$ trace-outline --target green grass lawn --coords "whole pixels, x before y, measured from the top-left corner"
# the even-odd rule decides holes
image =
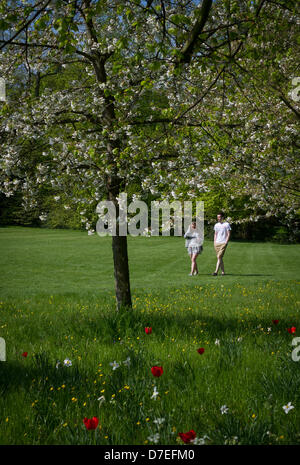
[[[116,313],[115,306],[111,240],[79,231],[9,227],[0,229],[1,276],[0,285],[0,336],[6,341],[6,362],[0,362],[0,444],[184,444],[177,434],[194,429],[199,443],[214,444],[300,444],[300,363],[292,359],[292,341],[299,333],[299,256],[300,246],[265,243],[230,242],[225,255],[226,276],[211,277],[216,261],[212,242],[205,240],[203,253],[198,259],[199,276],[189,277],[190,263],[182,238],[152,237],[128,238],[133,306],[133,311]],[[95,431],[87,431],[82,418],[99,417],[99,425]],[[153,365],[163,366],[162,377],[154,377],[150,371]],[[294,407],[287,414],[283,408],[289,401]],[[64,359],[71,359],[72,366],[64,366]],[[143,329],[152,326],[152,334],[146,334]],[[286,330],[296,326],[296,333],[291,334]],[[154,387],[160,395],[153,398]],[[119,365],[115,370],[111,365],[114,361]],[[203,355],[196,351],[204,347]]]

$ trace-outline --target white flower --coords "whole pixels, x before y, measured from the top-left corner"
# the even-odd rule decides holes
[[[61,363],[60,361],[57,361],[56,365],[56,369],[58,369],[58,368]]]
[[[99,401],[100,405],[105,401],[105,396],[102,395],[102,396],[97,399]]]
[[[215,345],[220,345],[220,340],[218,339],[215,340]]]
[[[155,385],[153,393],[151,397],[151,399],[157,400],[156,399],[156,398],[159,394],[159,391],[158,393],[157,389]]]
[[[95,232],[93,229],[88,231],[88,235],[92,235],[96,233]]]
[[[236,339],[238,340],[237,341],[239,342],[244,338],[240,337]]]
[[[191,443],[194,445],[205,445],[205,441],[211,439],[206,435],[205,435],[201,438],[197,438],[197,437],[193,440],[191,440]]]
[[[272,330],[269,326],[269,328],[267,328],[268,332],[270,332]]]
[[[67,358],[68,359],[65,359],[63,363],[64,363],[64,366],[69,366],[67,367],[72,366],[72,364],[71,360]]]
[[[126,357],[128,358],[124,361],[123,362],[124,365],[129,366],[130,364],[130,357]]]
[[[160,427],[163,423],[165,420],[165,418],[158,418],[154,420],[153,419],[153,423],[158,424],[156,425]]]
[[[222,415],[225,414],[227,414],[229,410],[227,406],[226,405],[222,405],[224,406],[221,406],[220,410]]]
[[[112,369],[115,370],[118,368],[119,368],[120,365],[115,361],[114,362],[110,362],[110,366],[112,366]]]
[[[152,436],[150,436],[147,438],[150,442],[154,442],[152,443],[157,444],[159,440],[159,434],[157,433]]]
[[[290,401],[287,405],[283,406],[283,408],[286,414],[288,414],[289,411],[295,407],[291,405],[291,403]]]

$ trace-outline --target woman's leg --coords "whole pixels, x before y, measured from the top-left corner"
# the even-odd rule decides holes
[[[196,261],[198,254],[199,253],[196,253],[192,255],[192,271],[190,272],[194,273],[194,272],[198,273],[197,263]]]
[[[190,274],[194,273],[193,272],[193,259],[192,261],[193,254],[191,253],[192,254],[188,254],[190,255],[191,263],[191,270]]]

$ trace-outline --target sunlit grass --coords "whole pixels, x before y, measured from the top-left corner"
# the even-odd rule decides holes
[[[74,254],[78,256],[79,237],[86,237],[71,231],[59,232],[60,252],[53,252],[55,231],[50,231],[51,242],[45,231],[25,230],[23,241],[19,228],[0,231],[14,235],[14,240],[2,239],[3,273],[0,312],[0,336],[6,340],[7,362],[0,362],[0,444],[152,444],[155,433],[159,435],[158,444],[183,444],[177,433],[193,430],[209,444],[300,444],[300,363],[292,360],[292,340],[298,334],[300,292],[297,280],[289,263],[294,263],[297,246],[285,247],[284,258],[280,246],[268,244],[244,244],[232,243],[227,258],[228,267],[237,267],[236,257],[245,248],[245,254],[254,257],[265,248],[277,251],[270,259],[272,268],[268,274],[260,254],[245,273],[250,276],[230,276],[214,278],[208,274],[192,278],[187,277],[188,261],[181,243],[171,238],[160,238],[160,255],[165,242],[165,254],[173,248],[183,264],[181,269],[175,269],[169,260],[169,282],[161,277],[156,246],[156,273],[148,252],[152,239],[145,239],[144,254],[139,256],[151,261],[151,282],[141,287],[146,270],[138,277],[133,265],[133,311],[116,313],[112,287],[98,290],[90,274],[90,260],[95,251],[95,242],[88,255],[81,250],[80,275],[67,274],[65,282],[59,280],[72,255],[67,246],[76,235]],[[101,254],[108,258],[111,253],[108,240],[92,267],[96,276],[96,267],[104,277],[106,262],[101,263]],[[22,262],[22,248],[20,242],[28,244],[33,265],[28,262],[23,269],[17,267],[13,257]],[[99,425],[96,431],[86,431],[82,418],[99,417]],[[76,284],[77,276],[86,276],[91,288],[81,292],[80,282]],[[156,379],[150,371],[153,365],[163,366],[163,375]],[[295,407],[286,414],[282,407],[289,402]],[[207,250],[208,262],[214,263],[214,255]],[[296,326],[296,334],[289,334],[287,329]],[[147,335],[143,329],[149,325],[153,332]],[[52,252],[57,255],[57,276]],[[71,359],[72,366],[64,366],[64,359]],[[226,404],[228,412],[222,414],[220,408]],[[39,288],[35,279],[41,270]],[[120,366],[113,371],[111,362],[115,362]],[[153,399],[154,386],[160,394]],[[140,244],[138,249],[134,259],[144,248]],[[281,269],[275,267],[281,256]],[[32,276],[29,272],[30,267],[36,267]],[[53,263],[47,272],[46,262]],[[204,347],[203,355],[196,351]],[[11,247],[15,242],[15,256]],[[178,285],[179,273],[183,281]],[[202,257],[203,269],[206,258]]]

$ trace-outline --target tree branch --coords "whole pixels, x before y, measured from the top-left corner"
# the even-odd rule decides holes
[[[181,50],[181,57],[176,61],[175,68],[176,68],[182,63],[190,63],[194,49],[200,35],[208,19],[209,13],[211,9],[212,5],[212,0],[203,0],[203,2],[200,11],[199,17],[192,29],[186,42]]]

